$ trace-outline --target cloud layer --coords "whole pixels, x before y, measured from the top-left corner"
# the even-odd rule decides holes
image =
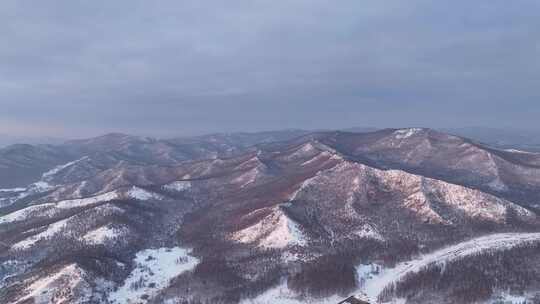
[[[0,124],[4,132],[72,136],[83,136],[113,131],[158,135],[177,135],[210,132],[286,128],[316,128],[358,126],[414,126],[451,127],[481,125],[540,129],[537,121],[540,114],[540,2],[533,0],[499,1],[346,0],[236,1],[39,1],[8,0],[0,2]]]

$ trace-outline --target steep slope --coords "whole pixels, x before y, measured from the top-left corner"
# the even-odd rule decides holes
[[[538,209],[540,182],[540,154],[524,153],[517,151],[495,149],[470,140],[428,129],[412,128],[414,129],[390,129],[367,133],[352,133],[336,132],[319,134],[320,141],[332,147],[351,158],[381,168],[388,168],[404,170],[409,172],[475,188],[516,201],[525,206]]]

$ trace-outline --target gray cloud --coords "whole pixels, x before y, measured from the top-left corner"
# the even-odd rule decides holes
[[[311,0],[271,1],[46,1],[5,0],[0,3],[0,96],[0,126],[5,132],[71,136],[85,136],[114,130],[141,134],[170,135],[225,131],[273,129],[277,128],[417,125],[439,127],[477,125],[540,129],[537,122],[540,111],[540,21],[537,17],[540,3],[534,0],[500,1],[355,0],[333,1]]]

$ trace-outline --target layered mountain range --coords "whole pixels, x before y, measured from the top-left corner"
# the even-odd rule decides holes
[[[475,141],[429,129],[388,129],[365,133],[330,131],[309,133],[302,131],[227,134],[165,140],[116,134],[55,145],[13,145],[0,150],[0,302],[5,303],[292,303],[337,303],[350,295],[376,303],[538,303],[540,292],[540,154],[492,147]]]

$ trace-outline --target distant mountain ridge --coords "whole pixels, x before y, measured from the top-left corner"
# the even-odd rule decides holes
[[[61,138],[52,137],[44,136],[40,137],[20,136],[14,136],[6,134],[0,134],[0,148],[2,148],[10,145],[19,144],[29,144],[33,145],[48,144],[60,144],[66,141],[65,139]]]

